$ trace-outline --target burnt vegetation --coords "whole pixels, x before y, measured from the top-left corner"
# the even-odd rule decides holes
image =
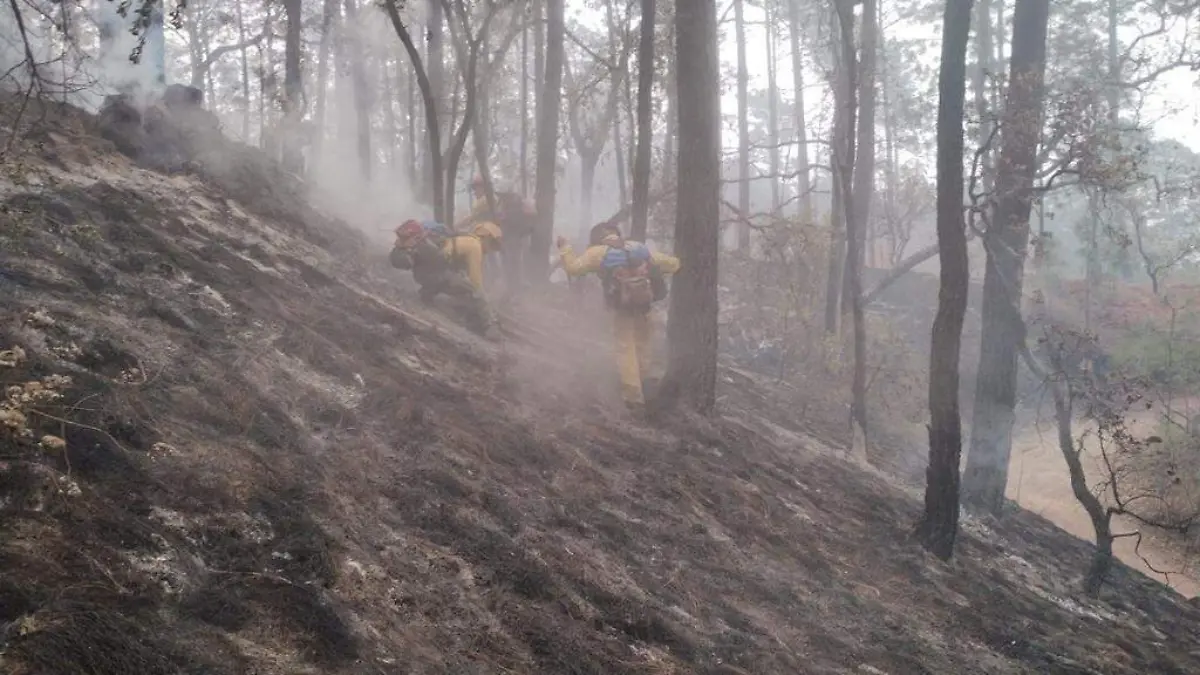
[[[1193,242],[1177,232],[1186,186],[1154,175],[1192,157],[1173,146],[1147,154],[1122,116],[1130,90],[1192,63],[1190,35],[1168,63],[1115,35],[1127,14],[1150,41],[1197,9],[1190,3],[1053,9],[1046,0],[1018,0],[1007,23],[995,2],[732,2],[599,2],[581,20],[577,2],[214,2],[101,4],[94,17],[72,3],[27,2],[4,9],[20,21],[0,29],[0,493],[0,671],[23,675],[382,673],[818,673],[1200,673],[1200,607],[1166,586],[1188,577],[1200,500],[1192,400],[1200,326],[1174,276],[1191,274]],[[630,415],[619,403],[606,314],[589,284],[546,278],[553,235],[581,236],[610,205],[617,223],[683,259],[670,296],[652,315],[663,373],[643,373],[649,409]],[[427,306],[387,259],[393,221],[425,214],[452,221],[465,175],[484,177],[483,202],[516,184],[538,210],[487,269],[488,295],[500,317],[498,338],[467,331],[467,308],[450,299]],[[1083,508],[1091,542],[1021,508],[1018,441],[1049,407],[1060,494]],[[946,10],[936,130],[910,41],[890,31]],[[1051,273],[1054,235],[1044,220],[1061,197],[1085,252],[1082,286]],[[720,93],[724,58],[737,55],[737,148],[724,166]],[[1151,301],[1117,283],[1123,227],[1132,226]],[[804,79],[822,73],[829,138],[809,139]],[[764,91],[754,91],[748,54],[763,46],[770,60]],[[1102,24],[1112,29],[1101,60],[1075,55]],[[121,82],[89,82],[69,65],[94,62]],[[794,98],[785,106],[778,69],[791,61]],[[162,58],[178,41],[188,49],[187,66]],[[564,165],[578,172],[578,191],[562,188]],[[940,278],[915,270],[937,255]],[[1170,568],[1153,555],[1182,550]]]

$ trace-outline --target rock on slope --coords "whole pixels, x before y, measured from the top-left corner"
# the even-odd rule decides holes
[[[97,137],[87,115],[55,108],[38,155],[26,159],[19,182],[1,183],[0,350],[9,350],[0,371],[5,388],[59,374],[72,378],[56,400],[6,403],[24,409],[34,438],[0,440],[0,671],[24,674],[313,673],[1200,673],[1199,611],[1122,567],[1107,600],[1086,602],[1071,593],[1089,548],[1030,515],[1017,516],[994,531],[975,525],[950,566],[931,561],[906,539],[919,504],[912,494],[850,464],[790,420],[786,400],[742,372],[724,371],[724,419],[653,430],[622,423],[605,403],[607,356],[565,308],[516,308],[503,346],[481,344],[444,319],[412,309],[415,298],[348,229],[308,208],[278,184],[257,192],[247,180],[276,181],[265,170],[231,181],[246,163],[201,163],[192,174],[167,176],[140,168]],[[66,439],[65,449],[35,443],[44,433]]]

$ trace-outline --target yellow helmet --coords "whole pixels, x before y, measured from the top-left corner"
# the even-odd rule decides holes
[[[472,234],[484,240],[490,239],[498,248],[502,240],[502,231],[495,223],[488,221],[477,223],[472,230]]]

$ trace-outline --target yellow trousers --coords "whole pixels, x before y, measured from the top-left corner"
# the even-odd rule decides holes
[[[641,405],[645,403],[641,378],[648,373],[650,353],[651,323],[649,314],[626,314],[617,312],[614,317],[616,351],[622,397],[627,404]]]

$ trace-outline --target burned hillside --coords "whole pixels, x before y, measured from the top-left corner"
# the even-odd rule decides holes
[[[796,416],[799,392],[737,369],[722,371],[721,418],[677,419],[655,428],[626,421],[610,392],[607,346],[567,292],[551,289],[506,308],[500,343],[481,341],[459,326],[452,306],[420,307],[414,291],[358,233],[304,204],[303,195],[254,151],[214,137],[178,171],[142,166],[100,136],[95,119],[70,108],[50,107],[40,125],[40,146],[0,182],[1,375],[7,394],[0,481],[0,670],[19,674],[236,673],[1188,673],[1200,671],[1200,610],[1124,567],[1100,600],[1075,595],[1091,548],[1027,513],[994,525],[971,523],[954,563],[938,563],[908,539],[919,500],[888,475],[857,466],[824,431],[842,420]]]

